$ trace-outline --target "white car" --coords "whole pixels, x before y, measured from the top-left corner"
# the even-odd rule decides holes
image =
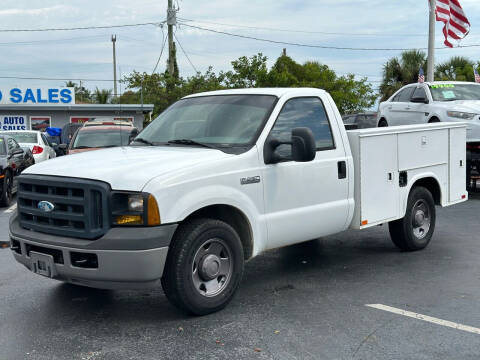
[[[29,148],[32,152],[35,162],[38,163],[56,157],[56,154],[54,149],[51,145],[44,133],[39,131],[21,130],[14,130],[10,131],[4,131],[0,133],[8,135],[13,138],[19,143],[21,147]]]
[[[436,82],[416,83],[405,86],[399,90],[390,98],[387,101],[380,103],[379,108],[377,125],[380,127],[413,124],[420,124],[438,122],[467,122],[467,142],[480,142],[480,84],[468,82]]]

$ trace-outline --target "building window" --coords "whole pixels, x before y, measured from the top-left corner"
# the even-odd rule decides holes
[[[47,127],[51,127],[51,117],[49,116],[30,116],[30,129],[33,130],[45,132]]]

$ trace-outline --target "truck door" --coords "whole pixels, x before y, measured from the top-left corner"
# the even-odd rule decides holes
[[[268,232],[268,248],[274,248],[338,232],[345,229],[349,206],[348,179],[350,175],[346,173],[346,156],[335,115],[327,101],[323,102],[319,97],[296,97],[286,101],[267,139],[275,138],[281,141],[290,141],[292,128],[307,127],[311,129],[316,139],[317,149],[316,157],[313,161],[304,163],[291,161],[265,165],[263,177],[265,209]],[[276,151],[283,156],[291,156],[291,146],[282,144]]]

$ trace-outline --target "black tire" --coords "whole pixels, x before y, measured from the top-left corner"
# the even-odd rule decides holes
[[[168,254],[162,281],[162,286],[168,299],[173,305],[182,310],[197,315],[204,315],[218,311],[225,307],[232,299],[241,281],[244,267],[244,255],[242,243],[236,231],[228,224],[219,220],[203,218],[193,220],[181,225],[175,234]],[[201,271],[206,269],[211,270],[208,266],[213,264],[214,270],[219,263],[214,258],[213,263],[206,260],[208,256],[214,254],[213,247],[224,246],[218,257],[218,261],[229,261],[229,275],[224,275],[207,274]],[[209,289],[204,285],[209,282],[214,287],[218,286],[217,292],[213,291],[207,295]],[[205,280],[206,276],[213,276],[213,278]]]
[[[413,188],[410,192],[408,199],[406,213],[404,218],[394,221],[389,223],[389,230],[391,238],[394,244],[403,251],[415,251],[423,249],[428,245],[432,237],[435,227],[436,217],[434,200],[430,191],[423,187],[419,186]],[[429,224],[427,228],[427,223]]]
[[[3,179],[3,183],[1,188],[0,203],[0,207],[6,207],[10,206],[12,199],[12,194],[13,180],[11,175],[9,171],[7,171],[4,178]]]
[[[378,127],[388,127],[388,124],[386,120],[385,119],[381,119],[378,124]]]
[[[441,121],[436,117],[432,117],[429,121],[428,123],[438,123]]]

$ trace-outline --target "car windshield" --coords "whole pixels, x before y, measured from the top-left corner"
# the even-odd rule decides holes
[[[19,143],[29,143],[36,144],[37,142],[37,133],[21,132],[10,132],[10,131],[6,134],[13,138]]]
[[[189,98],[178,101],[159,116],[148,126],[142,132],[138,137],[155,145],[167,143],[176,140],[191,140],[201,143],[221,147],[248,145],[255,141],[255,137],[264,122],[269,115],[277,98],[269,95],[217,95]]]
[[[130,131],[123,131],[119,129],[94,129],[91,127],[92,130],[79,130],[74,142],[72,149],[87,148],[91,148],[112,147],[128,145],[129,143]]]
[[[445,101],[468,100],[480,100],[480,85],[472,84],[434,84],[429,86],[434,101]]]
[[[5,141],[3,137],[0,137],[0,156],[2,155],[6,155],[6,146]]]

